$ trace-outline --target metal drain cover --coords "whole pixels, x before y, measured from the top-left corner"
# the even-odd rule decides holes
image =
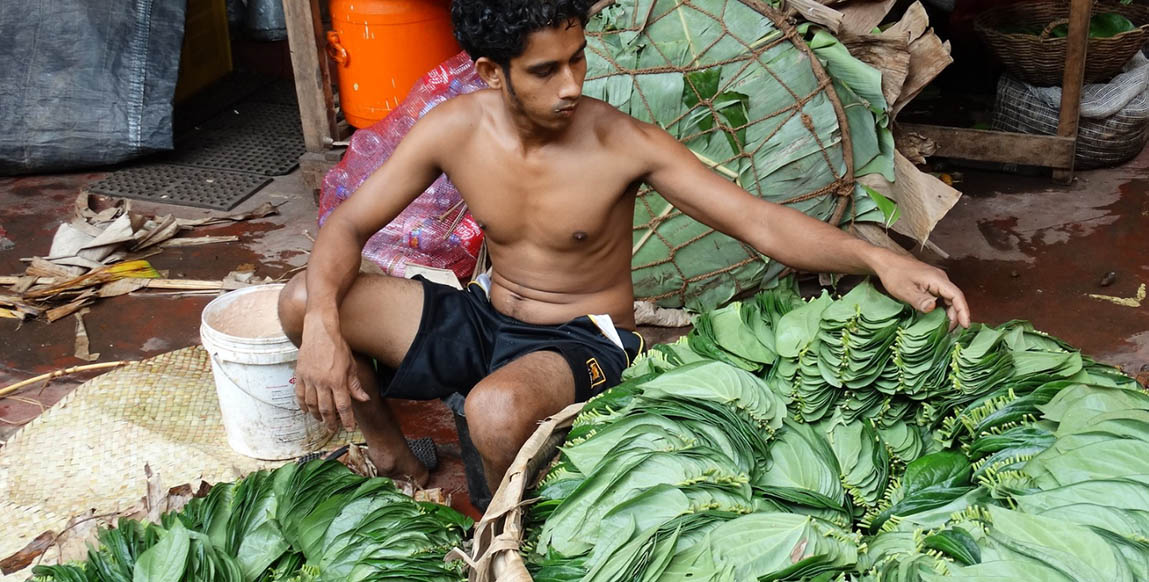
[[[248,99],[250,101],[285,104],[298,108],[297,92],[293,81],[289,79],[281,79],[272,82],[260,89]]]
[[[302,128],[298,108],[294,105],[248,101],[226,108],[201,125],[201,129],[237,129],[245,131],[268,133],[285,136],[302,135]]]
[[[143,166],[120,170],[86,187],[91,192],[105,195],[220,210],[230,210],[272,180],[268,177],[249,173],[161,164]]]
[[[229,107],[178,139],[175,151],[163,158],[164,163],[206,168],[216,168],[274,176],[287,174],[298,165],[298,160],[306,150],[297,106],[249,101]]]
[[[298,165],[299,158],[306,151],[302,134],[289,135],[235,128],[221,129],[202,129],[177,144],[177,152],[165,160],[166,163],[184,165],[202,168],[214,168],[274,176],[287,174]]]
[[[174,151],[152,157],[151,164],[119,170],[87,188],[93,193],[228,211],[271,180],[267,177],[287,174],[297,166],[299,159],[306,151],[298,108],[293,98],[294,83],[270,83],[266,80],[233,78],[210,90],[212,94],[228,97],[221,102],[232,104],[206,119],[188,114],[177,137]],[[245,95],[248,101],[232,103]],[[209,103],[221,103],[218,98]]]

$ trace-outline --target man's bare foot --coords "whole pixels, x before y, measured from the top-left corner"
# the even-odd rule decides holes
[[[404,450],[395,455],[369,448],[368,455],[380,476],[409,481],[421,488],[426,486],[430,480],[430,472],[426,466],[416,458],[409,448],[404,446]]]

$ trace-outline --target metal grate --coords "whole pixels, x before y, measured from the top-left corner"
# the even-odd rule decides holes
[[[219,169],[246,172],[267,176],[287,175],[298,163],[299,157],[306,151],[302,135],[293,136],[236,129],[207,129],[198,132],[179,143],[177,153],[164,160],[166,163],[212,169]]]
[[[204,120],[189,113],[177,138],[174,151],[151,158],[157,163],[119,170],[88,188],[95,193],[228,211],[269,182],[268,176],[284,175],[293,170],[306,150],[292,83],[270,83],[264,79],[230,78],[208,91],[222,99],[198,99],[201,114],[210,105],[218,103],[234,103]],[[244,97],[248,100],[237,103],[233,101]]]
[[[249,101],[236,104],[221,111],[200,126],[200,130],[227,129],[267,132],[285,136],[296,135],[302,136],[302,127],[297,106],[288,104]]]
[[[306,151],[297,107],[290,105],[254,102],[246,102],[224,110],[178,141],[174,152],[163,160],[167,163],[205,168],[216,168],[274,176],[289,173],[298,163],[298,159]]]
[[[154,164],[120,170],[97,182],[90,184],[87,189],[92,193],[219,210],[230,210],[272,180],[266,176],[215,169],[208,169],[162,164]]]
[[[249,101],[286,104],[298,107],[298,102],[296,88],[293,81],[288,79],[282,79],[273,82],[262,88],[250,97]]]

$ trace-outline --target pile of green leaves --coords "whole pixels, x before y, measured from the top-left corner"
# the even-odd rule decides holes
[[[588,402],[535,493],[540,500],[530,511],[523,553],[536,581],[688,581],[800,580],[870,582],[1015,579],[1060,582],[1149,580],[1149,394],[1115,369],[1092,362],[1070,346],[1019,321],[951,331],[942,310],[922,315],[864,283],[837,300],[827,294],[805,301],[790,285],[697,317],[694,330],[675,344],[655,346],[626,372],[627,381]]]
[[[398,491],[389,479],[360,477],[338,462],[316,460],[302,465],[288,464],[276,470],[254,472],[238,482],[216,484],[205,497],[193,500],[180,511],[164,514],[158,524],[121,519],[115,528],[102,530],[84,563],[34,567],[35,580],[67,582],[142,582],[403,581],[458,582],[466,579],[462,563],[444,563],[445,553],[462,542],[473,521],[445,506],[415,501]]]

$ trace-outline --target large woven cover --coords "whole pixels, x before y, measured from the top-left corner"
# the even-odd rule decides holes
[[[796,30],[769,7],[752,0],[620,0],[597,14],[588,25],[588,72],[583,94],[606,101],[641,120],[659,124],[691,149],[703,162],[760,198],[783,203],[823,221],[839,222],[854,197],[854,156],[843,154],[851,149],[843,109],[829,77]],[[636,297],[666,306],[714,307],[772,280],[784,269],[750,248],[678,212],[656,192],[646,187],[640,191],[635,215],[633,273]],[[873,118],[867,132],[874,134]]]

